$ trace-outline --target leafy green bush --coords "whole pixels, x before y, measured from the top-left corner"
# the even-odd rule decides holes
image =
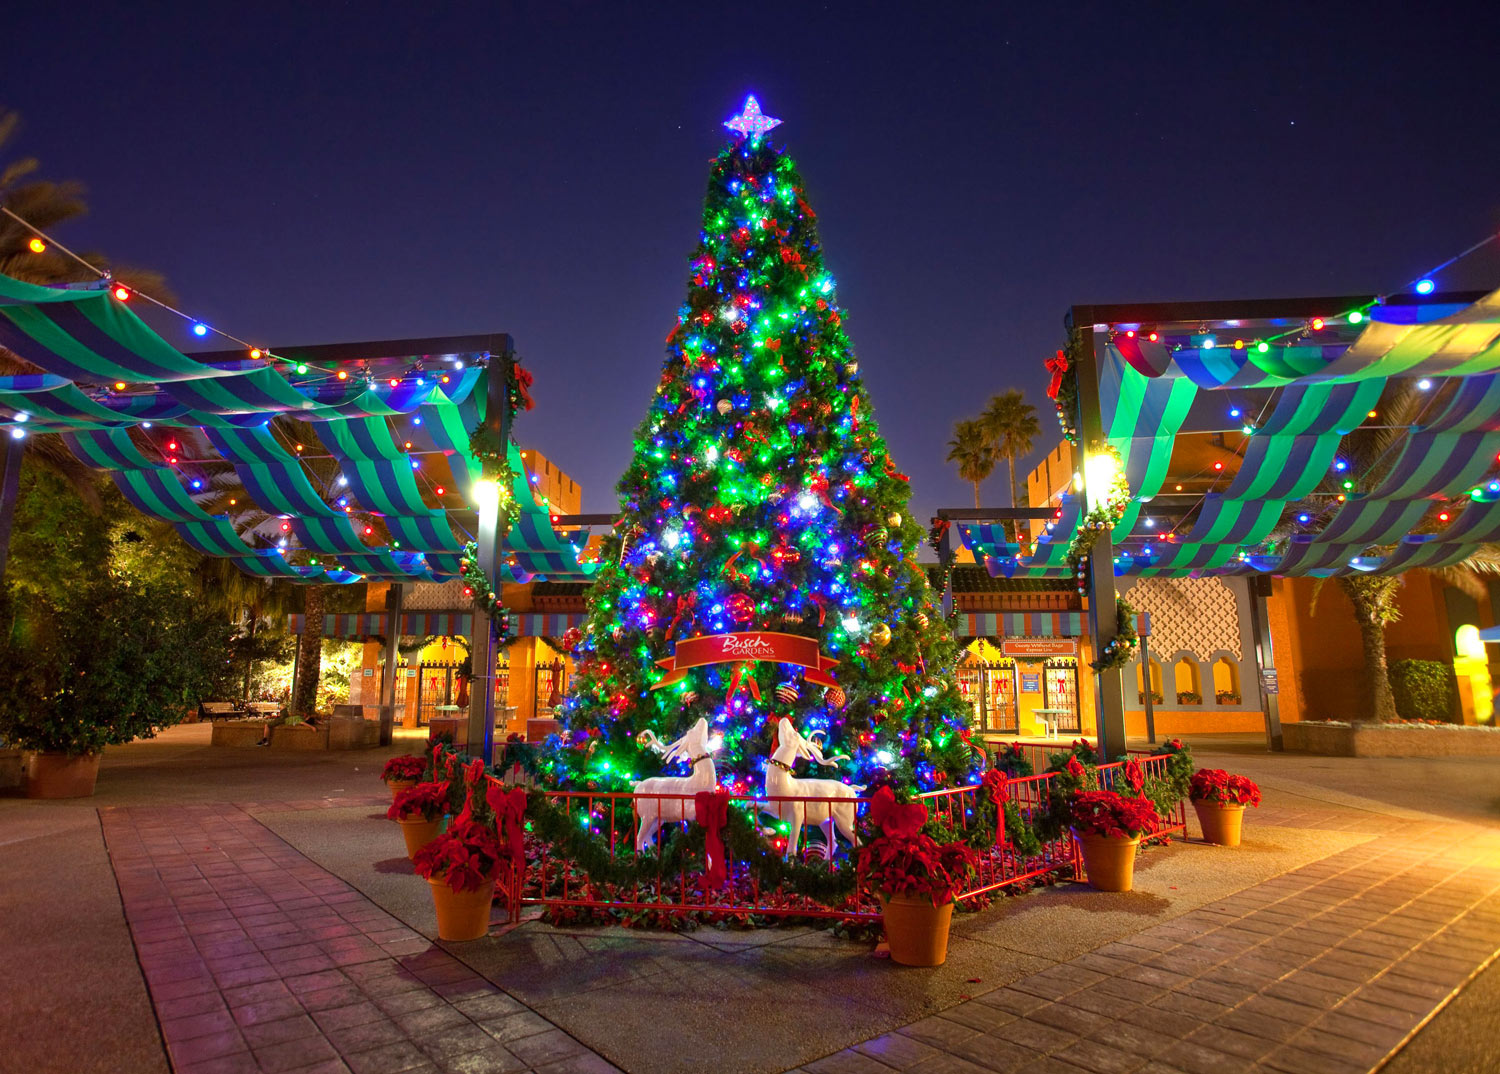
[[[0,739],[20,748],[79,755],[154,734],[156,729],[182,721],[200,700],[222,693],[235,678],[228,647],[230,628],[182,591],[154,582],[132,584],[113,578],[77,582],[50,595],[31,595],[19,602],[10,590],[0,591],[0,666],[6,669],[7,681],[0,693]]]
[[[1397,712],[1402,718],[1455,722],[1456,696],[1456,683],[1452,667],[1444,662],[1409,659],[1395,662],[1388,668],[1388,677],[1394,697]]]

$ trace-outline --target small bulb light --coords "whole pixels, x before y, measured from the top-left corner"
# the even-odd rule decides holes
[[[195,336],[202,337],[206,336],[208,332],[208,327],[202,323],[195,323],[192,328],[192,331]]]
[[[1435,288],[1435,282],[1429,278],[1424,278],[1415,284],[1415,289],[1418,294],[1425,295],[1431,294]]]
[[[38,237],[34,237],[29,240],[28,245],[29,250],[34,253],[39,254],[46,250],[46,245],[44,241]]]

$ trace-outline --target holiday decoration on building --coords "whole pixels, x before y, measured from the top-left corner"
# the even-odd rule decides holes
[[[1094,444],[1089,448],[1091,456],[1108,456],[1112,464],[1100,468],[1109,473],[1108,487],[1097,492],[1089,491],[1089,502],[1094,504],[1081,519],[1066,555],[1066,559],[1079,593],[1087,591],[1090,554],[1100,531],[1113,528],[1124,517],[1131,500],[1131,493],[1119,452],[1110,444]]]
[[[1078,399],[1078,388],[1076,364],[1064,350],[1058,350],[1055,357],[1044,360],[1044,365],[1050,377],[1047,395],[1053,400],[1060,428],[1065,439],[1070,443],[1077,443]]]
[[[854,787],[878,776],[901,785],[929,788],[968,778],[975,758],[959,735],[971,716],[951,674],[957,647],[948,631],[922,627],[941,618],[915,550],[924,533],[910,518],[908,484],[887,453],[854,356],[800,177],[791,158],[764,137],[775,123],[752,98],[729,124],[733,140],[713,162],[687,289],[647,415],[635,437],[633,459],[619,486],[623,516],[604,544],[570,695],[561,709],[562,743],[544,762],[559,784],[624,790],[658,768],[640,733],[672,742],[703,718],[722,743],[716,766],[722,784],[738,791],[758,791],[783,718],[826,756],[843,756],[838,777]]]

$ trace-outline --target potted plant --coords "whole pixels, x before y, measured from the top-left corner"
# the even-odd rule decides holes
[[[405,755],[391,758],[384,765],[381,777],[390,790],[393,801],[399,797],[401,793],[415,787],[427,772],[427,763],[424,758],[412,755]]]
[[[203,697],[213,696],[232,669],[225,657],[230,628],[173,587],[148,581],[129,584],[112,576],[68,588],[54,596],[29,596],[24,606],[0,589],[0,665],[7,681],[0,691],[0,739],[29,752],[27,796],[38,798],[84,797],[93,794],[103,748],[154,735],[158,729],[181,722]]]
[[[883,922],[892,962],[912,966],[937,966],[945,961],[955,893],[962,881],[974,871],[977,856],[971,848],[956,840],[941,842],[922,831],[928,820],[928,809],[920,803],[898,803],[889,786],[878,789],[872,798],[869,817],[877,832],[859,851],[859,868],[862,879],[876,890],[881,902]]]
[[[387,817],[400,823],[409,858],[413,859],[421,848],[437,837],[449,804],[449,785],[441,780],[414,784],[398,794],[388,810]]]
[[[1262,795],[1257,784],[1247,777],[1216,769],[1200,769],[1190,779],[1189,796],[1200,823],[1206,842],[1234,848],[1240,844],[1244,810],[1247,805],[1258,806]]]
[[[433,896],[439,940],[466,941],[482,938],[488,931],[490,912],[502,864],[508,859],[494,824],[463,818],[418,850],[413,859],[416,873],[428,880]]]
[[[1082,853],[1087,881],[1098,890],[1120,892],[1131,890],[1136,852],[1142,837],[1155,831],[1158,826],[1158,817],[1151,801],[1144,798],[1127,798],[1108,790],[1082,790],[1070,798],[1069,809],[1072,831]]]

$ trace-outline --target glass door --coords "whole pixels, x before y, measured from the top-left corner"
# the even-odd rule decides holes
[[[981,665],[981,680],[983,685],[985,732],[1016,735],[1019,729],[1017,707],[1016,671],[1014,661],[1006,661]]]
[[[1044,707],[1057,713],[1054,718],[1058,732],[1079,733],[1081,729],[1078,707],[1078,676],[1076,660],[1054,660],[1047,663],[1043,672]]]

